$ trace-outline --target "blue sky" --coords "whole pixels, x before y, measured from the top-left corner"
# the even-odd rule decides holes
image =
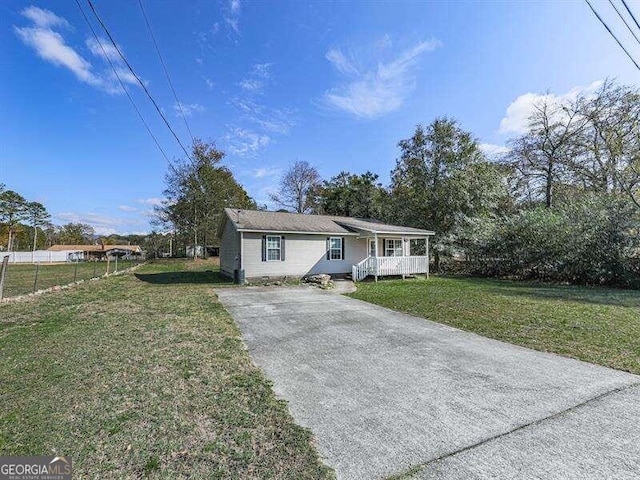
[[[258,203],[268,203],[268,192],[276,188],[279,175],[296,159],[309,161],[326,179],[344,169],[356,173],[372,170],[386,183],[398,155],[397,142],[411,135],[416,123],[428,123],[437,116],[453,116],[479,139],[488,153],[498,152],[508,139],[520,131],[532,101],[548,92],[559,97],[589,89],[608,76],[628,84],[637,84],[640,74],[582,2],[250,2],[246,0],[185,2],[144,0],[144,5],[193,134],[214,142],[227,153],[225,162]],[[148,213],[161,196],[166,163],[115,80],[75,1],[21,2],[9,0],[0,5],[0,181],[31,199],[45,202],[57,223],[80,221],[92,224],[100,234],[148,231]],[[149,36],[137,1],[95,1],[96,8],[135,70],[140,75],[185,145],[190,139]],[[169,158],[182,157],[182,151],[111,48],[107,49],[131,94]],[[640,49],[606,1],[593,3],[638,59]],[[84,0],[80,3],[103,41],[103,35]]]

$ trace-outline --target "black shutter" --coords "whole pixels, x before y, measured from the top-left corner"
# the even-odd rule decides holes
[[[263,235],[262,238],[262,260],[263,262],[267,260],[267,239],[266,235]]]
[[[326,256],[327,260],[330,260],[330,249],[331,245],[330,241],[330,237],[327,237],[327,251]]]
[[[387,240],[383,238],[383,247],[382,256],[386,256],[386,242]]]
[[[285,261],[285,236],[281,236],[281,261]]]
[[[343,236],[341,239],[341,244],[342,260],[346,259],[345,258],[345,243],[346,245],[345,239]]]

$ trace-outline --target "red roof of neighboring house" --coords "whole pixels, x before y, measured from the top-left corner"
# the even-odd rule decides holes
[[[134,253],[142,252],[139,245],[54,245],[46,250],[53,251],[61,251],[72,250],[76,251],[79,250],[85,252],[105,252],[113,249],[128,250]]]

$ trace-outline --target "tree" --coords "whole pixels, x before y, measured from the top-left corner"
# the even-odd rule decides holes
[[[391,194],[394,209],[393,218],[395,222],[412,227],[434,230],[437,234],[437,240],[434,245],[434,267],[437,271],[440,266],[440,255],[452,246],[451,235],[465,218],[493,213],[506,194],[505,184],[498,168],[486,161],[479,148],[478,143],[470,134],[459,127],[456,121],[448,118],[437,118],[426,128],[418,124],[412,137],[399,142],[401,154],[392,173]]]
[[[26,206],[26,210],[27,216],[33,228],[33,251],[35,251],[37,247],[37,236],[38,228],[43,228],[48,225],[51,218],[44,205],[38,202],[29,202]]]
[[[496,276],[504,276],[538,280],[568,282],[576,284],[604,284],[637,288],[640,284],[640,259],[637,254],[640,244],[638,212],[630,201],[620,194],[587,193],[570,201],[559,203],[552,209],[540,206],[498,219],[493,223],[476,226],[475,236],[470,236],[466,251],[469,262],[469,273]]]
[[[68,223],[58,228],[56,233],[57,243],[65,245],[78,245],[93,244],[95,233],[93,227],[87,224],[77,223]]]
[[[580,138],[580,154],[570,158],[567,163],[578,183],[588,190],[604,194],[620,192],[627,196],[640,209],[640,93],[637,89],[625,86],[618,86],[615,82],[605,81],[601,88],[590,98],[582,102],[580,111],[586,122]]]
[[[533,112],[529,119],[529,132],[509,142],[510,146],[508,158],[520,174],[528,191],[533,193],[533,197],[542,197],[547,208],[552,208],[554,201],[554,192],[556,185],[566,178],[566,165],[570,158],[578,154],[579,148],[577,141],[585,125],[585,119],[580,113],[583,101],[582,97],[571,103],[557,103],[546,97],[534,106]]]
[[[384,215],[384,200],[387,194],[383,186],[377,182],[378,175],[368,171],[360,175],[352,174],[344,171],[322,183],[322,187],[318,189],[317,206],[318,212],[323,214],[374,219],[382,219]]]
[[[12,247],[15,230],[20,221],[24,220],[27,214],[26,209],[27,202],[23,196],[12,190],[5,190],[0,193],[0,221],[8,225],[8,234],[7,251],[11,251]]]
[[[192,148],[192,159],[184,159],[172,166],[165,176],[165,201],[155,209],[157,218],[155,223],[163,227],[169,227],[185,238],[188,233],[193,240],[194,247],[198,247],[200,239],[205,244],[217,238],[217,229],[224,208],[255,208],[256,204],[248,195],[242,186],[237,183],[229,169],[221,165],[224,155],[213,143],[206,143],[196,138]]]
[[[270,195],[271,200],[279,206],[298,213],[308,213],[315,209],[315,196],[320,185],[321,178],[317,170],[305,161],[296,161],[280,180],[280,188],[278,193]]]

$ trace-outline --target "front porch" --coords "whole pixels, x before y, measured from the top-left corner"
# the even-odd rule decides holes
[[[377,232],[372,232],[361,236],[367,243],[367,257],[358,263],[352,266],[352,275],[353,281],[360,281],[369,276],[374,276],[376,280],[381,276],[402,276],[418,274],[424,274],[429,275],[429,236],[381,234]]]
[[[424,274],[429,275],[429,260],[427,256],[404,256],[374,257],[370,256],[352,267],[352,277],[353,281],[360,281],[371,275],[376,278],[382,276],[402,276],[418,274]]]

